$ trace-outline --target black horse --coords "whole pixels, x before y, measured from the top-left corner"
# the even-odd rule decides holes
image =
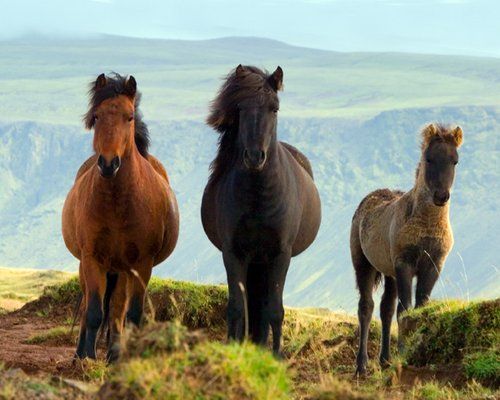
[[[270,75],[255,67],[240,65],[230,73],[212,105],[207,123],[220,133],[218,154],[211,165],[211,175],[204,192],[201,213],[204,229],[211,242],[222,252],[228,280],[229,294],[227,314],[229,339],[243,340],[246,323],[252,340],[260,345],[267,342],[270,326],[273,333],[273,351],[279,355],[284,314],[282,298],[285,280],[291,257],[299,254],[309,247],[317,235],[321,219],[321,203],[308,159],[294,147],[277,140],[277,114],[279,107],[278,90],[282,88],[283,72],[280,66]],[[245,295],[247,300],[248,321],[245,320]]]

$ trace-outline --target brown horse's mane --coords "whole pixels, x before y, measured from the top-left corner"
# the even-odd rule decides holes
[[[215,182],[222,174],[227,167],[231,165],[236,153],[235,150],[239,119],[239,104],[244,101],[251,99],[257,103],[263,105],[267,103],[271,106],[278,108],[279,102],[277,94],[270,84],[269,81],[270,74],[254,66],[244,66],[242,72],[237,74],[235,69],[229,73],[216,98],[211,102],[210,113],[206,120],[207,124],[219,133],[219,143],[217,155],[210,165],[211,174],[208,182]]]
[[[83,118],[86,129],[92,129],[95,124],[95,119],[94,114],[97,107],[105,100],[116,97],[120,95],[128,95],[126,88],[127,77],[114,72],[106,76],[106,84],[103,88],[97,89],[95,80],[89,84],[89,108]],[[134,135],[137,148],[142,156],[147,157],[150,143],[149,132],[146,124],[142,119],[142,114],[139,109],[141,94],[138,90],[135,94],[135,110],[134,114],[135,124],[135,131]]]

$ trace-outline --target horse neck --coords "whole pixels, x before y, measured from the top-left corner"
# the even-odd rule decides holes
[[[430,223],[436,223],[440,220],[449,220],[449,208],[450,200],[443,206],[436,206],[433,202],[432,195],[425,182],[425,164],[423,160],[421,160],[419,166],[414,186],[410,192],[410,198],[413,206],[412,208],[414,216],[418,216],[429,219]]]

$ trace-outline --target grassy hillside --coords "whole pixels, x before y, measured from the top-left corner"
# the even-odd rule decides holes
[[[48,286],[52,286],[62,282],[66,281],[71,274],[65,272],[50,270],[14,269],[0,267],[0,310],[13,310],[22,307],[26,302],[31,301],[39,297]]]
[[[108,367],[101,361],[72,365],[69,359],[55,371],[42,367],[34,377],[10,368],[24,365],[0,356],[0,384],[0,399],[19,399],[50,396],[56,399],[118,398],[137,399],[147,398],[198,399],[348,399],[354,400],[397,399],[406,400],[493,399],[500,394],[497,381],[490,379],[498,375],[498,358],[471,358],[470,354],[477,354],[477,342],[460,340],[456,328],[461,328],[468,338],[471,331],[483,338],[482,351],[498,352],[500,322],[498,301],[468,304],[453,302],[434,303],[407,316],[412,328],[405,333],[409,351],[395,358],[393,367],[382,371],[374,361],[370,365],[370,376],[360,380],[352,379],[357,341],[357,324],[354,317],[317,309],[286,309],[282,360],[275,360],[268,351],[249,344],[224,344],[224,307],[226,300],[226,288],[155,279],[150,288],[151,303],[156,305],[156,322],[151,319],[151,309],[146,313],[149,321],[142,330],[127,331],[125,352],[117,365]],[[0,322],[15,327],[20,337],[28,320],[31,327],[48,320],[53,323],[25,342],[38,352],[50,353],[74,345],[75,333],[69,336],[67,326],[72,306],[78,292],[76,279],[47,289],[40,299],[30,303],[16,313],[0,317]],[[377,323],[373,323],[369,340],[369,353],[372,360],[376,359],[380,331]],[[436,340],[447,345],[443,347],[452,358],[442,359],[443,352],[436,349]],[[428,358],[414,359],[421,354],[433,355]],[[170,313],[160,312],[163,307],[170,309]],[[489,324],[484,324],[481,318],[486,318]],[[7,327],[3,337],[12,329]],[[44,309],[43,318],[38,315]]]
[[[143,102],[147,120],[195,119],[202,122],[206,114],[207,104],[213,97],[222,77],[239,63],[256,65],[270,69],[282,65],[285,75],[285,90],[282,95],[286,107],[282,107],[282,115],[289,117],[333,117],[366,118],[388,110],[418,107],[482,105],[499,105],[500,82],[499,78],[500,60],[470,57],[381,53],[341,53],[294,47],[273,40],[250,38],[230,38],[200,41],[153,40],[103,36],[95,39],[50,40],[42,38],[31,38],[0,42],[0,74],[2,81],[0,100],[3,106],[2,119],[9,121],[30,120],[53,123],[78,124],[87,102],[85,95],[87,82],[102,72],[114,71],[135,76],[144,95]]]

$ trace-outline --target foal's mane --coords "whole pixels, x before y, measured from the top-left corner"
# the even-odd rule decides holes
[[[94,113],[98,106],[105,100],[116,97],[120,95],[128,95],[126,85],[128,77],[114,72],[106,76],[106,85],[101,88],[97,88],[95,80],[89,83],[89,108],[83,118],[86,129],[92,129],[95,124],[95,120]],[[141,155],[147,157],[150,143],[149,132],[146,124],[142,119],[142,114],[139,109],[141,97],[141,93],[136,90],[135,97],[135,108],[134,112],[135,128],[134,136],[136,145]]]
[[[239,119],[239,104],[243,101],[251,99],[261,104],[265,104],[266,102],[279,104],[277,93],[272,87],[269,82],[270,74],[254,66],[245,66],[237,73],[239,67],[230,72],[216,97],[212,102],[210,108],[210,113],[206,120],[207,124],[219,133],[219,141],[218,152],[210,166],[211,174],[208,182],[215,182],[232,162],[235,156],[235,150]]]

